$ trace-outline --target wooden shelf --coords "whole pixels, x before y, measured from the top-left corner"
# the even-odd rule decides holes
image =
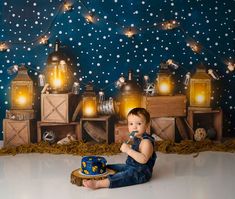
[[[50,130],[54,132],[56,136],[56,141],[58,141],[62,139],[68,135],[66,134],[71,134],[76,135],[77,140],[81,140],[80,125],[80,123],[78,122],[73,122],[64,124],[62,123],[54,123],[44,122],[38,121],[37,124],[37,140],[39,143],[42,139],[43,132],[47,131],[51,131]]]
[[[94,140],[98,142],[102,140],[103,140],[108,144],[110,144],[114,142],[114,122],[112,116],[101,116],[103,117],[87,118],[81,118],[80,121],[80,126],[81,130],[82,138],[84,141],[94,141]]]
[[[188,112],[187,119],[189,124],[193,129],[194,131],[198,128],[200,127],[205,129],[206,130],[210,128],[214,128],[216,132],[216,139],[217,141],[221,141],[222,137],[222,131],[223,117],[223,113],[221,109],[217,109],[211,110],[210,109],[200,110],[194,109],[189,107]],[[193,139],[193,135],[191,132],[190,137],[190,139]]]

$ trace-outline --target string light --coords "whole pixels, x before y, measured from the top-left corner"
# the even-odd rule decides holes
[[[95,22],[95,18],[94,15],[89,13],[89,15],[88,13],[85,17],[86,22],[87,20],[87,23],[94,23]]]
[[[8,47],[6,43],[4,42],[0,42],[0,52],[4,52],[7,51]]]
[[[125,81],[126,81],[124,76],[120,76],[119,78],[115,83],[115,87],[120,89],[125,83]]]
[[[187,32],[180,26],[180,22],[172,19],[158,24],[154,23],[154,25],[138,28],[139,31],[137,32],[137,29],[133,27],[129,27],[122,32],[129,38],[133,38],[134,35],[138,34],[138,32],[146,29],[159,27],[158,28],[158,29],[167,30],[171,30],[179,27],[179,29],[183,31],[185,35],[191,39],[187,42],[187,46],[189,46],[193,52],[197,53],[201,53],[203,46],[194,40],[193,38],[189,37]],[[57,13],[52,21],[49,25],[46,31],[44,31],[44,34],[49,32],[55,22],[57,17],[60,13],[62,11],[71,11],[73,7],[72,3],[66,0],[64,0],[60,5]],[[85,20],[89,23],[94,23],[96,19],[94,13],[90,11],[89,10],[86,6],[82,0],[77,1],[85,8],[87,13],[90,13],[85,16]],[[30,43],[28,44],[34,43],[39,41],[39,44],[47,45],[49,43],[48,39],[49,40],[47,36],[43,35],[44,36],[39,36],[39,39],[35,39],[26,43]],[[7,42],[0,42],[0,52],[4,52],[8,50],[9,48],[6,43]],[[227,73],[234,70],[235,67],[233,63],[229,63],[227,66],[228,70]],[[109,21],[107,22],[112,23],[119,26],[123,29],[123,24],[120,24],[116,22]],[[24,44],[25,46],[25,42],[11,42],[11,44]],[[179,66],[173,62],[173,64],[169,64],[169,65],[177,68]],[[101,19],[107,21],[107,20],[102,17],[97,17],[97,20]]]
[[[186,89],[189,83],[191,77],[191,73],[189,72],[187,72],[185,76],[184,82],[183,82],[185,86],[185,90]]]
[[[217,73],[211,69],[209,69],[208,72],[208,74],[212,76],[213,79],[218,80],[219,80],[219,77]]]
[[[230,72],[234,71],[235,67],[235,64],[230,62],[229,62],[227,66],[227,67]]]
[[[72,3],[67,1],[65,1],[63,7],[64,11],[67,11],[65,12],[70,11],[71,11],[73,7]]]
[[[124,34],[129,38],[132,38],[136,33],[135,29],[130,27],[128,29],[124,30]]]
[[[169,65],[169,66],[175,68],[173,69],[178,69],[179,68],[179,64],[174,61],[175,60],[169,59],[165,62]]]
[[[171,30],[176,28],[179,27],[180,23],[178,21],[174,20],[169,20],[167,21],[162,23],[161,25],[161,29],[166,30]]]
[[[49,43],[49,39],[47,35],[43,35],[45,36],[41,36],[39,40],[39,44],[46,45]]]
[[[189,46],[193,52],[197,53],[201,53],[202,49],[202,45],[194,41],[191,41],[187,43],[187,46]]]

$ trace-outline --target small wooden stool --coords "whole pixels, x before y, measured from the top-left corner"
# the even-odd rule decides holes
[[[112,175],[115,174],[115,171],[111,169],[108,169],[107,167],[107,172],[102,175],[94,176],[88,176],[84,175],[79,172],[79,169],[77,169],[73,171],[72,170],[71,177],[71,183],[76,185],[78,186],[82,186],[82,180],[86,179],[89,180],[101,180],[107,178],[108,175]]]

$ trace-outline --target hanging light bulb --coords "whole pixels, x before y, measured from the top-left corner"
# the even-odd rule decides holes
[[[218,80],[219,80],[219,77],[217,73],[211,69],[209,69],[208,72],[208,74],[212,76],[213,79]]]
[[[89,13],[89,15],[88,13],[85,17],[86,22],[87,20],[87,23],[94,23],[95,21],[94,15]]]
[[[117,81],[116,80],[115,87],[120,89],[125,83],[125,77],[124,76],[120,76],[118,80]]]
[[[39,40],[39,44],[46,45],[49,43],[49,39],[47,35],[42,36]]]
[[[235,64],[234,64],[230,62],[229,62],[227,66],[227,67],[230,72],[234,71],[235,67]]]
[[[178,69],[179,66],[178,63],[177,63],[173,60],[171,59],[169,59],[165,62],[174,69]]]
[[[187,46],[189,46],[193,52],[197,53],[201,53],[202,49],[202,45],[194,41],[191,41],[187,43]]]
[[[7,51],[8,48],[6,43],[4,42],[0,42],[0,52],[4,52]]]
[[[164,30],[171,30],[177,28],[180,24],[178,21],[174,20],[169,20],[165,22],[164,21],[161,25],[161,28]]]
[[[7,73],[10,75],[16,74],[18,71],[19,66],[18,65],[14,65],[12,66],[7,69]]]
[[[136,33],[134,29],[130,27],[128,29],[124,31],[124,33],[128,38],[132,38]]]
[[[105,94],[104,96],[104,91],[102,90],[100,90],[98,94],[99,94],[99,102],[100,104],[103,100],[104,102]]]
[[[71,11],[73,6],[71,2],[65,1],[63,7],[64,7],[64,11]]]
[[[38,77],[38,84],[40,87],[44,87],[46,83],[46,79],[44,74],[40,74]]]
[[[73,83],[72,92],[73,94],[78,95],[80,92],[80,83],[76,81]]]
[[[189,72],[187,72],[185,76],[184,83],[184,84],[186,87],[186,89],[188,85],[191,77],[191,73]]]

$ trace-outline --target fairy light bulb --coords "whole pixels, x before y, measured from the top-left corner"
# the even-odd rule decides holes
[[[135,33],[134,32],[131,28],[127,28],[129,29],[125,32],[125,35],[129,38],[133,37]]]
[[[49,38],[45,35],[46,36],[42,36],[39,41],[39,44],[47,45],[49,40]]]
[[[66,1],[64,4],[64,11],[71,11],[72,9],[72,3]]]
[[[85,16],[85,21],[86,19],[87,23],[94,23],[94,16],[91,14],[89,14]]]
[[[0,42],[0,52],[4,52],[7,51],[8,48],[5,42]]]

